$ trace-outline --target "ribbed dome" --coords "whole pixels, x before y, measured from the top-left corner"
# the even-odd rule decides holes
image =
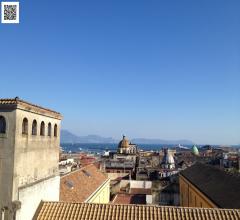
[[[128,148],[129,146],[129,142],[123,134],[123,139],[119,142],[118,147],[119,148]]]
[[[192,153],[195,155],[199,155],[199,153],[198,149],[196,145],[193,145],[192,149]]]

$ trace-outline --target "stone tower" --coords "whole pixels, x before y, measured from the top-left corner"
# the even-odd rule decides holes
[[[31,220],[41,200],[48,200],[59,201],[59,192],[60,178],[58,170],[60,135],[60,125],[62,117],[60,113],[23,101],[17,97],[14,99],[0,99],[0,213],[0,220],[24,220]]]

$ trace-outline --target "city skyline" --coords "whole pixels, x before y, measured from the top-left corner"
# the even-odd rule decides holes
[[[1,98],[13,98],[17,96],[27,101],[60,111],[64,117],[61,127],[81,136],[92,134],[120,139],[122,134],[126,134],[130,138],[157,138],[174,140],[179,139],[188,139],[199,144],[240,144],[240,89],[239,85],[240,79],[240,24],[240,1],[210,1],[193,2],[189,0],[168,2],[162,1],[149,1],[148,4],[137,1],[128,2],[98,1],[85,2],[81,1],[72,1],[64,5],[54,0],[50,2],[44,0],[40,2],[20,2],[20,25],[10,25],[0,24],[0,35],[1,43],[0,64],[0,71],[1,79],[0,94]]]

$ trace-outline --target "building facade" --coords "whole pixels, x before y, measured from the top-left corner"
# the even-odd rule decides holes
[[[0,211],[1,209],[0,220],[5,219],[27,220],[32,218],[41,200],[50,200],[59,201],[59,191],[60,179],[58,169],[60,134],[60,125],[62,117],[59,113],[24,101],[16,97],[15,99],[0,99]]]

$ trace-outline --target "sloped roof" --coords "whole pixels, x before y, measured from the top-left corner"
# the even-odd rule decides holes
[[[113,202],[115,204],[146,204],[146,195],[139,195],[138,193],[138,195],[122,193],[121,194],[117,194],[114,199]]]
[[[240,220],[240,210],[218,209],[196,208],[171,207],[161,206],[139,205],[107,204],[76,203],[58,202],[42,202],[39,207],[34,216],[33,220],[71,220],[75,219],[80,220],[91,220],[89,219],[97,220]]]
[[[130,194],[134,194],[147,195],[151,195],[152,193],[152,192],[151,188],[131,188],[130,190]]]
[[[108,180],[108,178],[99,170],[92,164],[84,167],[80,169],[61,177],[60,186],[60,201],[75,202],[83,202],[87,200],[91,194],[95,192],[104,182]]]
[[[186,169],[179,173],[184,177],[196,187],[216,205],[221,208],[240,208],[240,176],[231,174],[207,164],[199,163],[199,162]]]

